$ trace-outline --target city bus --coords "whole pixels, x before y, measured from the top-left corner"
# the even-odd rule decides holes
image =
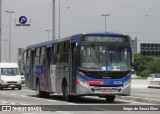
[[[97,96],[103,98],[105,98],[107,102],[113,102],[118,94],[119,95],[127,96],[130,95],[131,83],[131,69],[132,53],[131,51],[130,36],[116,33],[104,32],[106,33],[84,33],[78,34],[68,37],[44,42],[33,45],[27,46],[25,53],[24,63],[25,63],[24,69],[25,73],[25,83],[28,88],[32,90],[35,90],[38,97],[49,97],[49,95],[54,93],[63,94],[64,99],[69,102],[73,97],[90,96]]]

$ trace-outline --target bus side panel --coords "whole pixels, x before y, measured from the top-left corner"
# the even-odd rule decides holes
[[[53,92],[51,78],[51,73],[50,75],[51,71],[51,65],[49,65],[47,69],[46,67],[46,74],[47,72],[46,76],[47,74],[46,81],[46,88],[45,86],[46,90],[46,91],[51,92]],[[53,76],[53,75],[52,74],[52,76]]]
[[[62,77],[63,73],[62,71],[63,69],[62,65],[57,65],[56,68],[56,92],[61,93],[59,92],[63,92],[61,91],[62,89],[62,79],[63,75]]]
[[[33,68],[33,90],[36,90],[36,73],[37,69],[36,71],[37,67],[35,65]]]
[[[30,66],[26,66],[25,69],[25,84],[29,89],[30,87]]]
[[[56,86],[57,88],[56,83],[56,65],[51,65],[50,68],[50,74],[51,84],[52,92],[56,92]]]
[[[46,77],[46,69],[44,65],[40,66],[40,72],[39,70],[40,76],[39,74],[40,85],[40,89],[41,91],[45,91],[45,87]]]

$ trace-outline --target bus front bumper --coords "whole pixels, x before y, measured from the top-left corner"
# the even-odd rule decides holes
[[[76,94],[79,95],[83,96],[84,95],[90,95],[97,96],[112,95],[119,95],[128,96],[130,95],[131,85],[130,80],[128,80],[126,84],[123,84],[123,86],[117,87],[102,87],[92,86],[81,84],[82,83],[77,84],[76,90]]]

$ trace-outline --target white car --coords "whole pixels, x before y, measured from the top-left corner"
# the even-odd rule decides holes
[[[4,88],[13,88],[11,89],[18,88],[20,91],[21,89],[21,87],[22,83],[20,74],[19,69],[17,63],[0,63],[0,89],[2,90]]]
[[[148,80],[149,83],[148,88],[154,87],[155,88],[160,88],[160,73],[153,73],[149,75],[147,80]]]

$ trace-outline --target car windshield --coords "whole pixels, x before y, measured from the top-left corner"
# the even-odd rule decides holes
[[[155,78],[160,78],[160,74],[155,74]]]
[[[19,71],[18,68],[2,68],[1,71],[1,75],[12,76],[14,76],[19,75]]]
[[[94,69],[106,71],[126,71],[130,69],[130,53],[126,47],[118,47],[120,48],[115,47],[99,46],[89,45],[91,46],[81,46],[80,49],[80,56],[81,54],[80,61],[80,66],[81,68],[89,70]]]

